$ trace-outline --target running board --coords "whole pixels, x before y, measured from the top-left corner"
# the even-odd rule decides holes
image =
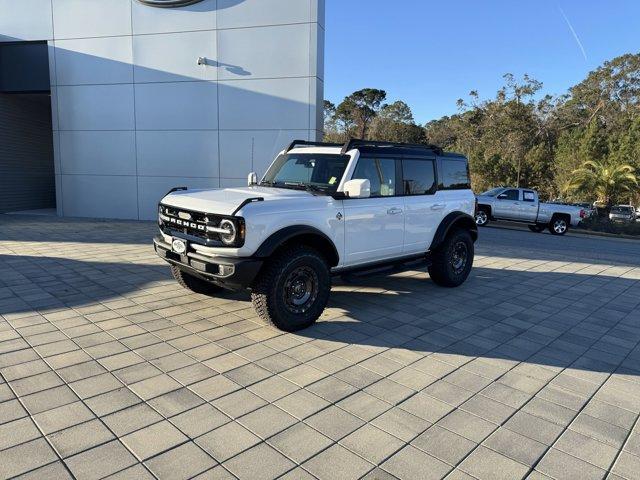
[[[334,275],[340,276],[343,280],[348,281],[351,279],[365,278],[382,274],[396,273],[424,268],[428,268],[432,263],[430,256],[420,255],[420,256],[405,260],[396,260],[369,265],[360,266],[342,270],[335,272]]]

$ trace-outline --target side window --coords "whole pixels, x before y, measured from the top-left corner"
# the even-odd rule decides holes
[[[392,196],[396,195],[396,160],[391,158],[381,158],[377,159],[373,158],[361,157],[359,159],[351,179],[369,179],[371,187],[371,197],[377,197]]]
[[[500,194],[498,198],[502,200],[509,200],[518,201],[519,199],[519,190],[511,189],[513,190],[507,190],[501,194]]]
[[[523,200],[526,202],[535,202],[535,193],[532,191],[525,191],[527,190],[523,191]]]
[[[440,180],[439,189],[444,190],[471,189],[470,184],[467,161],[460,159],[451,159],[443,158],[440,163],[441,169],[439,172]]]
[[[415,195],[434,194],[436,185],[435,176],[434,161],[429,159],[420,160],[406,159],[402,163],[403,169],[404,191],[404,195]]]

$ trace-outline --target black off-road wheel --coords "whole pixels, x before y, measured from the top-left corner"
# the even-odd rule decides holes
[[[460,229],[451,232],[440,246],[432,252],[432,265],[427,269],[432,280],[438,285],[446,287],[456,287],[462,284],[466,280],[470,273],[473,264],[474,254],[474,245],[473,240],[469,231]]]
[[[540,233],[545,230],[546,226],[544,225],[536,224],[534,225],[528,225],[528,227],[531,231],[536,233]]]
[[[254,309],[261,318],[281,330],[291,332],[305,328],[311,325],[319,318],[327,304],[331,287],[331,279],[329,266],[323,256],[315,249],[305,246],[295,246],[283,250],[276,254],[263,268],[253,286],[251,296]]]
[[[222,290],[222,287],[189,274],[172,265],[171,270],[173,276],[182,287],[196,293],[208,295],[212,295]]]

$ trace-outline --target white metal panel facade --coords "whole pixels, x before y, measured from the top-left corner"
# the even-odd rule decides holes
[[[323,86],[324,0],[206,0],[180,8],[155,8],[134,0],[0,0],[0,41],[48,40],[49,46],[57,205],[59,215],[141,219],[154,219],[158,199],[171,187],[184,185],[195,188],[243,185],[249,170],[262,174],[275,154],[294,138],[315,139],[321,135]],[[198,66],[199,56],[206,60]]]

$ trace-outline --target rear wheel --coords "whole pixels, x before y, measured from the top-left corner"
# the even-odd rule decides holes
[[[173,276],[182,287],[197,293],[208,295],[212,295],[223,289],[219,286],[189,274],[172,265],[171,270]]]
[[[569,228],[568,222],[566,218],[561,216],[556,216],[552,218],[552,219],[549,225],[549,230],[551,234],[556,235],[565,235]]]
[[[253,287],[251,296],[253,305],[259,316],[264,320],[285,331],[296,331],[312,325],[322,313],[328,302],[331,286],[331,280],[329,267],[324,257],[315,249],[305,246],[298,246],[283,250],[267,263],[258,277]]]
[[[478,226],[482,226],[486,225],[489,221],[489,216],[488,212],[485,208],[481,207],[480,207],[476,213],[475,215],[475,219],[476,223]]]
[[[547,227],[544,225],[537,224],[533,225],[528,225],[528,228],[533,232],[537,233],[541,233]]]
[[[432,264],[428,270],[431,279],[438,285],[446,287],[456,287],[462,284],[468,277],[473,264],[474,254],[474,244],[470,233],[466,230],[456,230],[449,234],[443,243],[432,254]]]

